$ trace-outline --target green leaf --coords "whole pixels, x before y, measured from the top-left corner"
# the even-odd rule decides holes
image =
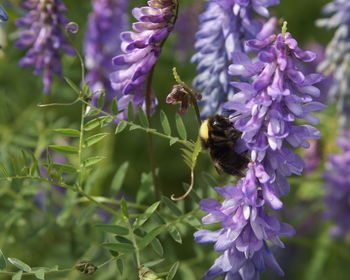
[[[53,167],[56,169],[63,171],[61,172],[77,173],[77,169],[74,166],[66,164],[53,163],[52,166]],[[46,177],[48,177],[47,175]],[[48,174],[49,176],[49,173]]]
[[[98,102],[97,107],[102,108],[104,106],[105,98],[105,93],[103,92],[99,94],[98,98]]]
[[[0,270],[4,270],[5,269],[7,265],[5,257],[0,249]]]
[[[117,267],[121,275],[123,274],[124,268],[123,260],[121,259],[117,259]]]
[[[11,280],[21,280],[22,278],[23,271],[18,271],[17,273],[12,276]]]
[[[89,94],[89,90],[90,82],[89,81],[87,82],[83,85],[83,95],[85,96]]]
[[[151,245],[153,249],[156,253],[157,254],[160,256],[163,256],[164,252],[163,248],[160,242],[157,238],[156,238],[152,240]]]
[[[181,210],[177,207],[177,205],[168,198],[164,196],[163,195],[162,200],[165,204],[173,213],[174,214],[178,216],[181,216],[183,214]]]
[[[75,129],[66,129],[62,128],[64,129],[54,129],[53,131],[58,134],[65,136],[72,137],[80,137],[80,131]]]
[[[113,114],[116,115],[118,114],[118,103],[116,98],[113,98],[112,100],[111,109]]]
[[[121,188],[123,183],[128,169],[129,163],[130,162],[124,162],[119,168],[115,174],[112,180],[111,185],[112,195],[114,195],[118,193],[118,192]]]
[[[120,199],[120,204],[121,210],[123,214],[126,218],[129,218],[129,216],[127,204],[124,197],[122,197],[121,201]]]
[[[117,134],[121,132],[127,127],[127,123],[124,121],[120,121],[120,122],[117,126],[115,132],[115,134]]]
[[[177,262],[175,263],[174,263],[170,269],[166,278],[166,280],[172,280],[175,276],[179,267],[179,264],[181,263]]]
[[[21,270],[26,271],[24,272],[29,272],[31,271],[31,267],[22,261],[18,259],[14,258],[8,258],[8,261],[16,267]]]
[[[182,119],[179,114],[176,114],[176,127],[179,135],[181,139],[186,140],[187,138],[187,134],[185,126]]]
[[[146,209],[146,211],[140,216],[135,220],[134,227],[137,228],[144,224],[150,217],[158,207],[160,203],[159,201],[157,202],[156,202]]]
[[[145,127],[149,127],[149,122],[145,112],[143,111],[141,107],[138,107],[138,116],[140,120],[142,126]]]
[[[79,87],[71,80],[67,77],[64,77],[65,80],[70,87],[78,94],[80,94],[81,91]]]
[[[134,108],[132,103],[131,100],[128,104],[128,109],[127,113],[128,121],[132,121],[134,118]]]
[[[120,253],[128,253],[136,251],[132,244],[124,243],[103,243],[102,246],[103,247],[109,250]]]
[[[34,274],[36,278],[41,280],[45,280],[45,272],[46,272],[44,268],[39,268],[41,269],[36,270]]]
[[[145,200],[149,195],[150,192],[152,192],[153,185],[152,174],[150,173],[142,173],[141,178],[141,184],[137,192],[136,197],[136,202],[140,203],[141,202]]]
[[[88,116],[92,116],[90,117],[98,115],[102,112],[98,109],[91,109],[85,114]]]
[[[130,131],[138,129],[141,129],[142,127],[142,126],[135,124],[131,124],[129,129]]]
[[[164,226],[160,226],[155,228],[151,231],[141,240],[139,244],[139,248],[142,249],[146,248],[154,239],[158,235],[166,229],[166,227]]]
[[[174,226],[170,226],[170,228],[168,230],[169,233],[173,239],[175,241],[180,244],[182,244],[182,240],[181,235],[177,228]]]
[[[160,117],[162,128],[165,134],[169,136],[171,135],[171,128],[167,117],[163,110],[161,111],[160,112]]]
[[[128,235],[129,233],[129,229],[118,225],[112,225],[98,224],[94,226],[98,229],[108,233],[113,233],[119,235]]]
[[[179,139],[175,137],[175,138],[170,139],[170,144],[169,142],[170,146],[171,146],[175,144],[177,142],[178,142]]]
[[[89,147],[97,143],[110,134],[108,133],[98,133],[100,134],[96,134],[91,136],[87,138],[86,139],[84,142],[85,146],[88,147]]]
[[[6,168],[3,164],[0,164],[0,167],[1,171],[5,177],[10,177],[8,172]]]
[[[93,119],[89,121],[84,125],[84,129],[85,131],[89,131],[99,126],[104,126],[106,124],[110,123],[113,119],[112,117],[108,116],[103,116],[101,117],[100,117]]]
[[[101,156],[92,156],[94,157],[90,157],[83,161],[83,165],[86,167],[89,167],[98,163],[107,157]]]
[[[49,145],[49,149],[50,148],[56,151],[66,154],[78,154],[78,150],[79,151],[77,147],[70,146],[56,145]]]

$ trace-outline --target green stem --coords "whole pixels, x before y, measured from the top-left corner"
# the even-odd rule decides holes
[[[137,267],[139,267],[141,266],[140,255],[140,250],[138,246],[136,241],[136,237],[134,233],[134,230],[132,226],[128,217],[123,216],[124,219],[126,223],[129,230],[130,235],[132,243],[135,249],[135,253],[136,259]]]
[[[84,166],[83,161],[83,148],[84,130],[85,112],[86,104],[82,102],[81,115],[80,136],[79,137],[79,150],[78,154],[79,160],[79,178],[78,180],[79,186],[83,187]]]
[[[193,143],[189,141],[182,140],[176,137],[168,136],[170,135],[163,134],[155,130],[156,129],[141,127],[143,126],[138,126],[138,129],[142,130],[147,133],[151,134],[164,138],[168,140],[177,140],[175,141],[191,149],[194,147],[194,143]],[[127,121],[123,119],[117,117],[107,112],[102,110],[99,108],[92,105],[83,99],[80,99],[80,101],[84,103],[89,105],[90,107],[99,112],[99,113],[125,123],[130,126],[135,126],[135,124],[133,122]]]

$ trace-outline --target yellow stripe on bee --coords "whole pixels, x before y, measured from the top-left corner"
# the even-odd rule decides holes
[[[209,131],[208,124],[208,120],[204,120],[206,121],[203,121],[200,127],[199,134],[200,138],[205,139],[203,140],[207,140],[209,137]]]

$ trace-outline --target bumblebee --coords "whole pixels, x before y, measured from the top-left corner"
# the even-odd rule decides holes
[[[211,157],[218,172],[220,175],[224,172],[231,175],[244,176],[243,172],[246,168],[249,162],[246,152],[242,153],[237,153],[234,148],[237,141],[241,136],[241,132],[235,129],[232,122],[227,117],[219,115],[215,115],[202,122],[199,132],[199,136],[201,140],[203,148],[209,150]]]

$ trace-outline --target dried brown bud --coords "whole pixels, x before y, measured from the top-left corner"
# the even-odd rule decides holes
[[[79,271],[83,273],[89,275],[91,275],[99,268],[96,266],[91,262],[87,260],[83,260],[76,264],[75,268]]]

